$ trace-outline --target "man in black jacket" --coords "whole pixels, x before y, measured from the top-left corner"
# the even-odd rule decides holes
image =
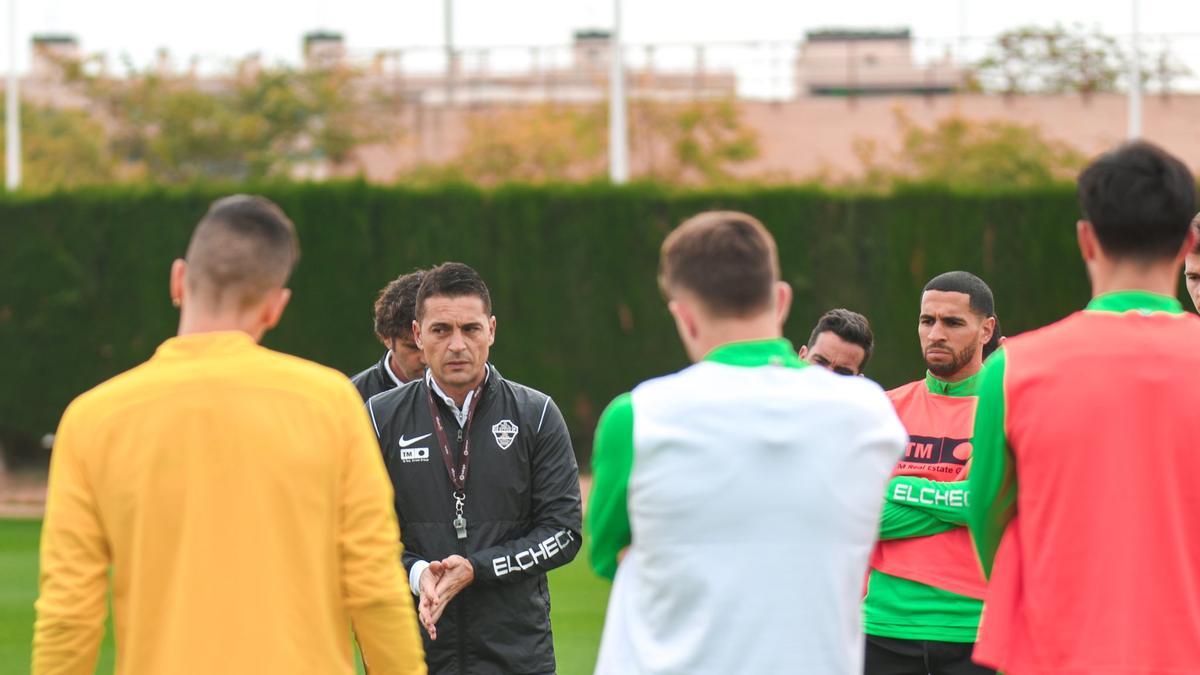
[[[417,295],[414,335],[428,366],[425,377],[370,398],[367,404],[395,490],[395,503],[404,545],[403,562],[418,602],[430,672],[465,674],[539,674],[555,672],[546,571],[570,562],[580,549],[581,509],[577,466],[567,428],[559,409],[546,394],[504,379],[487,361],[496,326],[487,287],[475,271],[461,263],[446,263],[427,271]]]
[[[399,386],[422,375],[424,371],[423,355],[414,342],[413,329],[416,295],[425,271],[419,269],[396,278],[382,289],[374,305],[374,330],[378,339],[388,350],[379,362],[355,375],[351,379],[364,401],[376,394]]]

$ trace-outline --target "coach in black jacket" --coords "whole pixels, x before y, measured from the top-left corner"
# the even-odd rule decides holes
[[[422,353],[416,346],[413,335],[414,309],[417,293],[425,271],[419,269],[394,279],[382,289],[374,305],[374,331],[379,340],[388,350],[377,363],[353,376],[351,380],[365,402],[376,394],[402,385],[423,375],[425,367]]]
[[[430,672],[464,674],[539,674],[555,672],[546,571],[570,562],[580,549],[581,509],[577,467],[567,429],[557,405],[543,393],[504,379],[486,360],[496,331],[488,290],[475,271],[463,264],[447,263],[428,271],[418,291],[414,335],[429,367],[426,377],[372,397],[367,404],[393,485],[404,547],[403,561],[418,602]]]

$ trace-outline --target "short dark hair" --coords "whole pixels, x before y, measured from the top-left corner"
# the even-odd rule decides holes
[[[964,271],[951,271],[939,275],[930,280],[923,288],[923,292],[934,291],[963,293],[969,296],[969,302],[971,310],[980,316],[986,318],[995,316],[994,298],[990,287],[981,279],[975,275]]]
[[[1190,226],[1200,235],[1200,213],[1198,213],[1192,221]],[[1192,252],[1196,254],[1200,254],[1200,238],[1198,238]]]
[[[420,322],[424,313],[424,304],[427,298],[438,296],[453,298],[467,296],[475,296],[481,299],[485,313],[490,315],[492,311],[490,294],[487,286],[478,273],[466,264],[455,262],[446,262],[425,272],[417,293],[415,307],[415,318]]]
[[[1196,210],[1196,184],[1190,171],[1182,162],[1154,144],[1138,141],[1124,144],[1100,156],[1085,168],[1079,177],[1077,192],[1084,218],[1090,222],[1105,253],[1111,256],[1150,261],[1173,257],[1178,253]]]
[[[997,316],[993,315],[992,317],[995,323],[994,329],[991,337],[988,342],[983,345],[981,349],[981,355],[985,360],[994,352],[999,348],[1003,336],[1000,321]]]
[[[294,224],[278,206],[266,198],[248,195],[233,195],[215,201],[194,229],[186,254],[188,284],[207,300],[219,305],[234,302],[241,308],[247,308],[262,300],[267,291],[285,286],[299,258],[300,252]]]
[[[660,254],[659,283],[663,293],[669,297],[676,289],[685,289],[695,294],[709,311],[719,317],[744,317],[766,308],[771,304],[774,284],[779,278],[778,255],[774,239],[760,222],[748,214],[729,211],[712,211],[698,214],[687,220],[672,231],[663,243]]]
[[[419,269],[398,277],[386,285],[380,292],[374,304],[374,330],[378,338],[385,343],[391,339],[410,337],[412,333],[412,326],[415,316],[416,300],[419,288],[426,271]]]
[[[807,345],[810,350],[814,346],[819,335],[825,332],[831,332],[846,342],[860,346],[864,351],[864,357],[859,367],[859,371],[864,369],[872,354],[874,338],[868,319],[863,315],[844,308],[836,308],[828,311],[821,316],[811,333]]]

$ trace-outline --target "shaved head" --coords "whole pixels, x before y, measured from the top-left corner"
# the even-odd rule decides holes
[[[262,301],[270,291],[284,287],[299,257],[299,247],[294,225],[277,205],[263,197],[244,195],[235,195],[215,201],[194,231],[186,255],[187,269],[186,282],[190,290],[204,303],[212,308],[247,309]]]

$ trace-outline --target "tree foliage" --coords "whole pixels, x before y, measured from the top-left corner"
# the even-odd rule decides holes
[[[467,138],[458,157],[451,165],[464,179],[487,184],[509,181],[542,182],[564,180],[585,180],[602,176],[606,163],[607,114],[600,106],[569,107],[550,104],[543,104],[524,108],[509,109],[496,113],[474,113],[467,121]]]
[[[896,111],[896,121],[902,132],[900,150],[890,154],[881,152],[877,143],[860,139],[855,146],[864,171],[861,181],[866,187],[884,190],[906,182],[929,182],[959,188],[981,187],[1002,188],[1033,188],[1071,179],[1086,162],[1086,157],[1067,143],[1046,137],[1039,127],[1000,120],[974,120],[958,116],[944,117],[928,128],[919,125],[902,111]]]
[[[1122,73],[1124,58],[1114,38],[1074,24],[1070,29],[1056,23],[1053,27],[1025,26],[1007,31],[997,36],[985,57],[976,64],[975,73],[986,88],[994,88],[1007,94],[1050,93],[1054,94],[1077,93],[1087,95],[1115,90]]]
[[[22,144],[22,184],[32,191],[39,192],[114,182],[120,175],[120,166],[106,142],[106,131],[85,111],[22,104],[20,116]],[[5,139],[0,137],[0,155],[5,151]],[[0,109],[0,126],[5,122],[5,113]],[[0,175],[6,169],[0,166]]]
[[[1115,38],[1077,24],[1067,27],[1056,23],[1053,27],[1025,26],[1006,31],[995,38],[986,55],[972,67],[971,77],[974,88],[1011,95],[1077,93],[1085,96],[1116,91],[1126,83],[1130,69],[1130,51],[1121,47]],[[1179,78],[1190,74],[1190,70],[1179,61],[1165,42],[1146,44],[1139,44],[1141,80],[1167,95]]]
[[[182,185],[199,180],[251,181],[268,179],[322,177],[321,171],[331,166],[341,175],[359,170],[353,150],[362,144],[396,138],[400,132],[394,116],[378,113],[390,104],[385,94],[362,86],[362,72],[353,68],[297,69],[285,66],[261,67],[255,59],[241,61],[233,75],[200,80],[192,74],[137,68],[127,63],[124,76],[110,77],[91,60],[60,63],[63,87],[89,102],[89,108],[29,108],[22,125],[25,184],[34,191],[125,180]]]
[[[702,101],[676,105],[643,101],[635,104],[631,132],[631,141],[636,155],[640,149],[645,158],[647,177],[671,183],[710,184],[725,182],[733,178],[733,170],[737,165],[755,158],[760,153],[758,131],[744,125],[736,101],[726,99],[715,101]]]
[[[154,71],[132,72],[126,78],[81,77],[87,96],[100,104],[112,127],[112,146],[127,161],[138,166],[154,181],[181,183],[202,179],[254,180],[305,176],[305,169],[324,160],[339,166],[352,159],[351,150],[358,145],[397,132],[386,123],[387,116],[377,115],[358,83],[360,72],[347,68],[300,70],[288,67],[262,68],[243,64],[236,75],[202,87],[189,75],[165,75]]]
[[[588,180],[603,176],[607,165],[608,131],[607,105],[572,106],[547,104],[472,115],[467,124],[467,138],[458,157],[440,172],[426,167],[419,175],[449,176],[490,185],[507,181],[542,182],[564,180]],[[731,100],[670,103],[639,100],[631,102],[630,119],[631,156],[638,177],[672,183],[711,184],[730,180],[737,165],[756,157],[759,152],[757,132],[743,124],[737,103]]]

